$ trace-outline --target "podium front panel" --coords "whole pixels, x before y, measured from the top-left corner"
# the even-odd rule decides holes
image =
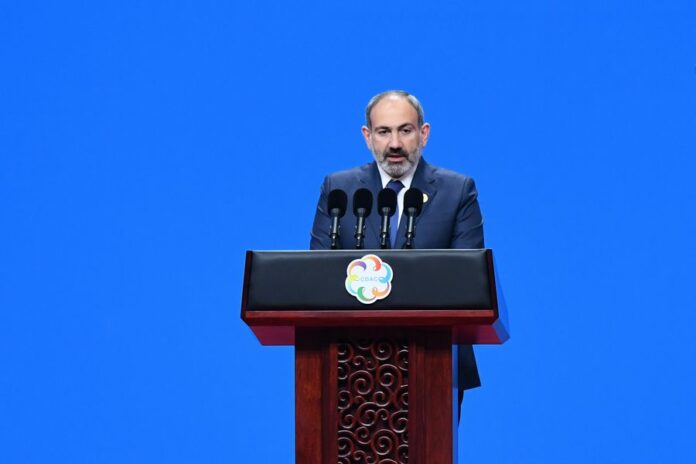
[[[491,249],[471,250],[346,250],[324,251],[248,251],[242,300],[242,317],[263,344],[293,344],[296,327],[433,327],[450,328],[454,343],[503,343],[508,337],[504,311],[497,290]],[[358,275],[354,273],[366,268],[380,271]]]

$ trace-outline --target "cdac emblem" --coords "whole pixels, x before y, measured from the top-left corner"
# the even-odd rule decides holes
[[[390,265],[383,261],[377,256],[372,254],[368,254],[359,259],[353,260],[347,267],[347,277],[345,283],[346,289],[348,293],[356,297],[358,301],[364,304],[370,304],[385,298],[390,294],[392,287],[391,283],[393,275],[392,269]]]

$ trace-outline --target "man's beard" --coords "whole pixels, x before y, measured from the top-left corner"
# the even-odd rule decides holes
[[[381,168],[390,176],[396,179],[400,178],[412,169],[421,157],[421,149],[419,145],[410,153],[403,149],[396,149],[394,150],[387,148],[381,154],[373,150],[373,156]],[[389,154],[403,156],[404,160],[400,162],[391,162],[387,159]]]

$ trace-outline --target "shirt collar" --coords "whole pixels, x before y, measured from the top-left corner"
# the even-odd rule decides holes
[[[411,185],[414,175],[420,161],[420,158],[415,164],[405,175],[400,178],[396,179],[392,178],[389,174],[385,172],[378,162],[377,164],[378,169],[382,185],[382,188],[386,188],[387,184],[392,180],[397,180],[401,182],[404,186],[404,191],[409,189]]]

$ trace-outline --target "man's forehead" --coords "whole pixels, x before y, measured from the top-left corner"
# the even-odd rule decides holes
[[[406,98],[396,95],[389,95],[381,100],[372,108],[371,115],[371,120],[373,127],[380,126],[400,126],[409,123],[417,125],[418,119],[418,114],[416,110]]]

